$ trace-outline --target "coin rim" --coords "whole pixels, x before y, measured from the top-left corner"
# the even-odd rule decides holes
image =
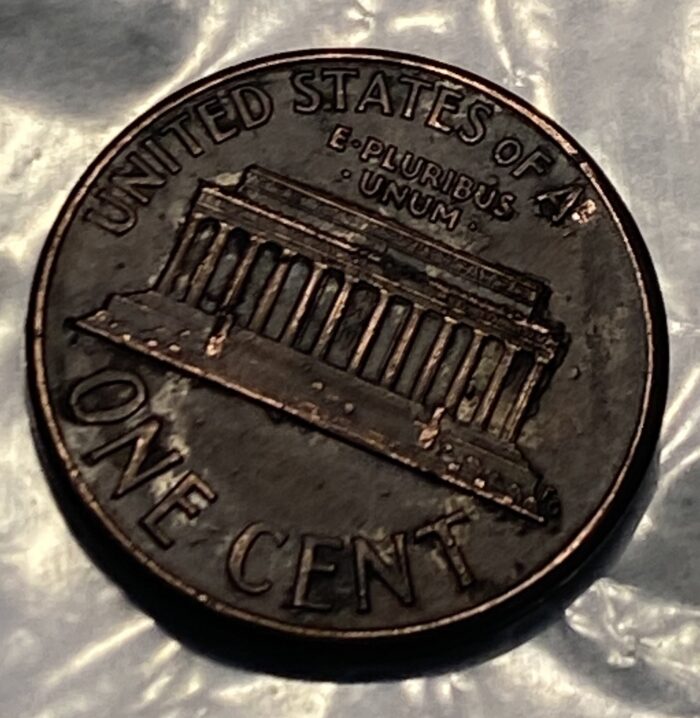
[[[422,633],[454,624],[467,625],[545,594],[547,586],[560,584],[597,548],[624,511],[626,501],[636,489],[653,454],[660,429],[668,382],[668,336],[661,292],[648,250],[626,206],[598,166],[571,136],[532,105],[490,81],[455,66],[416,55],[387,50],[333,49],[283,52],[241,63],[189,84],[158,102],[134,121],[103,149],[72,189],[57,218],[42,249],[33,282],[26,326],[26,344],[29,393],[37,430],[73,488],[106,529],[127,552],[167,584],[219,614],[296,636],[351,639],[386,638]],[[212,86],[247,73],[316,60],[365,60],[418,68],[477,89],[524,116],[552,140],[578,165],[606,206],[630,256],[640,293],[645,321],[648,357],[645,386],[636,430],[621,467],[595,512],[577,534],[544,566],[507,591],[472,608],[437,619],[384,629],[342,629],[301,626],[231,606],[197,589],[162,567],[131,540],[98,503],[68,451],[52,408],[44,364],[44,337],[45,309],[53,268],[65,234],[87,193],[87,189],[114,157],[142,130],[167,111]]]

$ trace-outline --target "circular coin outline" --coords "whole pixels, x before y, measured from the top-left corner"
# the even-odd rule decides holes
[[[584,561],[599,547],[626,508],[627,502],[638,486],[653,456],[661,425],[668,384],[668,337],[662,296],[649,252],[628,209],[598,165],[570,135],[532,105],[492,82],[453,65],[410,54],[393,51],[365,49],[316,49],[279,53],[238,64],[191,83],[163,99],[133,121],[100,152],[73,187],[49,233],[41,251],[33,281],[26,325],[26,341],[28,386],[36,428],[51,459],[95,517],[126,552],[166,584],[218,614],[295,636],[323,639],[374,639],[413,635],[450,626],[477,623],[543,596],[549,587],[555,587],[574,574]],[[217,84],[254,72],[316,59],[381,61],[416,68],[468,86],[511,108],[557,144],[563,153],[574,161],[604,203],[619,232],[633,266],[645,320],[648,357],[645,386],[635,433],[620,469],[595,512],[577,534],[551,561],[513,588],[477,606],[439,619],[387,629],[322,629],[296,625],[233,607],[191,586],[161,566],[129,538],[103,510],[88,487],[63,440],[62,433],[53,410],[44,365],[44,333],[45,309],[52,272],[66,229],[70,226],[90,184],[130,141],[162,113]]]

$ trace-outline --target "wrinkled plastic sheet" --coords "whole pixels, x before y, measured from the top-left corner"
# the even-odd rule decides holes
[[[700,4],[695,0],[306,0],[4,0],[0,5],[0,326],[0,463],[0,715],[13,717],[150,716],[161,718],[212,716],[326,716],[613,717],[699,716],[700,710],[699,449],[696,426],[700,413],[700,339],[698,235],[700,228],[698,137],[700,109]],[[70,532],[49,490],[32,440],[25,394],[23,328],[31,279],[41,245],[70,188],[98,151],[139,113],[180,86],[230,64],[276,51],[323,46],[370,46],[415,52],[465,67],[515,91],[565,126],[602,165],[629,205],[647,241],[658,272],[667,307],[672,357],[669,402],[650,497],[632,535],[571,603],[554,606],[550,620],[517,645],[427,675],[393,680],[345,683],[293,680],[225,664],[186,648],[126,598],[123,592],[95,566]]]

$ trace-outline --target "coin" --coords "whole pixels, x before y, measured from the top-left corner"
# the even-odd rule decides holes
[[[361,639],[408,635],[453,624],[469,625],[525,607],[577,568],[623,511],[653,452],[666,391],[666,332],[660,293],[646,249],[632,219],[603,175],[577,143],[525,102],[467,72],[421,58],[375,51],[296,52],[244,64],[188,86],[135,121],[95,161],[70,195],[41,255],[28,322],[29,381],[39,433],[58,473],[112,537],[161,581],[223,616],[301,636]]]

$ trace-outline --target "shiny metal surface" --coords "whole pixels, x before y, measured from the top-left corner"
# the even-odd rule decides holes
[[[0,531],[0,706],[10,716],[267,716],[574,716],[700,716],[700,575],[697,556],[700,533],[696,516],[700,485],[695,479],[700,456],[694,427],[700,414],[698,352],[698,260],[693,244],[700,222],[696,196],[700,173],[696,162],[700,77],[700,5],[692,0],[600,0],[593,2],[534,0],[455,2],[306,0],[254,2],[7,0],[0,7],[0,132],[2,192],[0,196],[0,348],[3,401],[0,405],[0,431],[3,438]],[[265,675],[219,663],[186,649],[125,598],[120,589],[99,571],[69,532],[46,483],[30,433],[24,389],[23,323],[32,274],[41,245],[69,190],[98,151],[131,119],[177,87],[229,64],[274,51],[334,45],[371,46],[416,52],[465,67],[501,84],[529,100],[571,132],[600,163],[627,202],[652,253],[666,301],[672,354],[669,400],[652,496],[631,538],[606,564],[606,571],[553,620],[519,646],[424,677],[373,683],[310,683]]]

